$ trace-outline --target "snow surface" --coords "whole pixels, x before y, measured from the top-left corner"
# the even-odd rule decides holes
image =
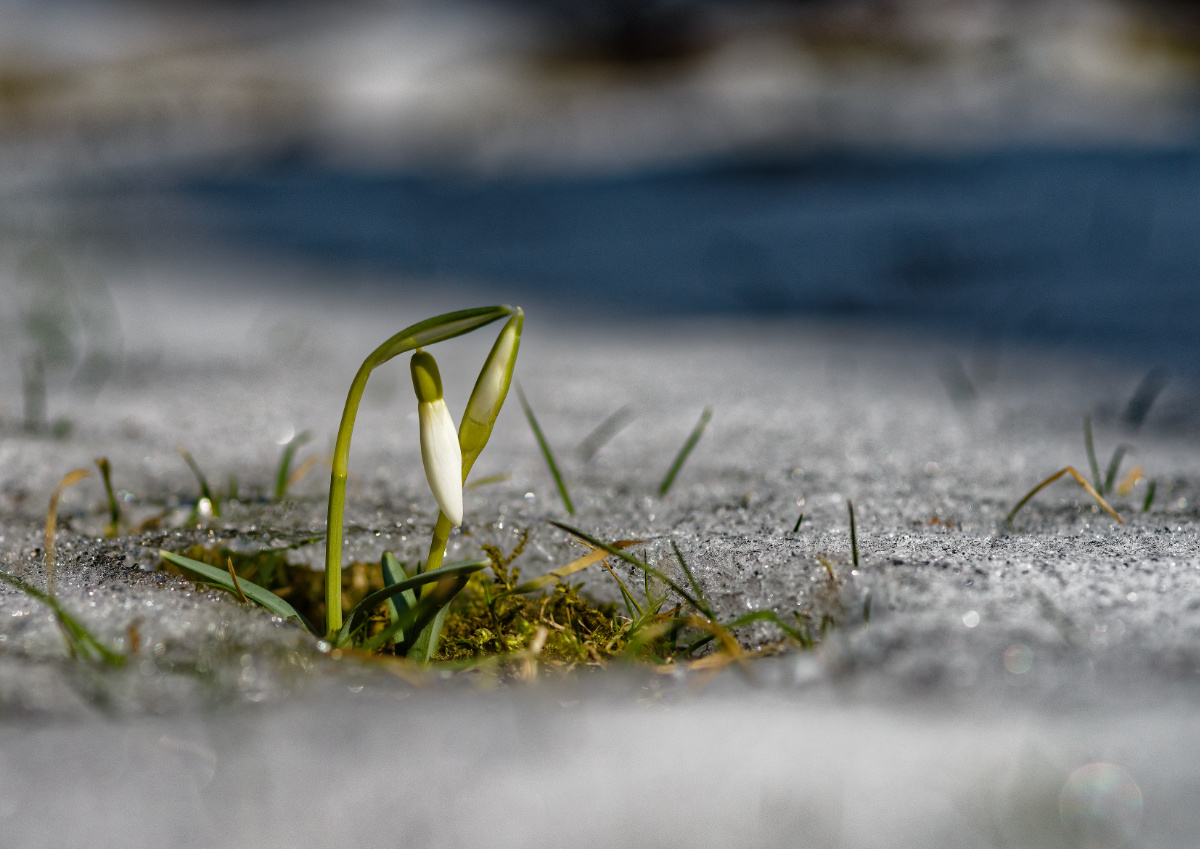
[[[134,518],[174,507],[163,530],[103,541],[104,496],[96,475],[64,495],[58,536],[60,600],[99,635],[137,653],[124,669],[109,673],[72,662],[47,610],[15,591],[0,590],[0,814],[7,841],[23,846],[359,845],[1046,846],[1193,845],[1195,836],[1197,662],[1200,658],[1199,397],[1192,386],[1171,383],[1136,432],[1119,420],[1143,370],[1044,350],[970,350],[862,325],[751,320],[636,321],[616,326],[529,305],[518,376],[564,468],[578,512],[569,522],[607,539],[645,539],[644,555],[675,576],[674,540],[722,617],[763,609],[835,619],[823,644],[713,675],[628,671],[492,691],[466,681],[416,681],[325,656],[307,634],[220,594],[151,572],[157,548],[223,540],[246,549],[304,542],[323,530],[325,481],[319,465],[282,505],[260,504],[287,436],[310,429],[314,440],[300,458],[329,450],[353,369],[373,346],[403,326],[462,303],[461,290],[404,302],[346,284],[337,300],[296,287],[286,299],[270,278],[253,287],[211,288],[211,269],[174,267],[111,287],[122,342],[121,369],[91,394],[51,372],[49,414],[74,423],[64,440],[21,432],[19,380],[7,376],[0,451],[0,557],[5,568],[40,585],[44,505],[60,476],[105,455]],[[348,556],[419,558],[435,511],[423,482],[406,363],[398,360],[373,377],[355,435],[348,503]],[[549,571],[580,551],[544,520],[565,514],[518,406],[507,407],[473,476],[512,476],[467,492],[465,529],[452,539],[452,559],[532,533],[522,574]],[[1127,522],[1119,527],[1073,482],[1047,488],[1006,527],[1004,515],[1036,482],[1069,463],[1089,477],[1082,436],[1083,415],[1092,415],[1101,465],[1120,442],[1157,485],[1154,507],[1142,513],[1146,481],[1113,502]],[[488,333],[436,346],[452,413],[458,415],[491,339]],[[216,488],[236,474],[240,501],[200,529],[183,523],[197,488],[175,446],[190,449]],[[706,405],[713,420],[665,499],[655,494],[670,462]],[[603,419],[628,403],[635,417],[587,462],[575,450]],[[846,499],[855,502],[861,565],[850,563]],[[748,650],[780,639],[768,625],[739,632]],[[581,573],[596,595],[616,597],[611,577]],[[294,557],[322,563],[321,544],[300,545]]]

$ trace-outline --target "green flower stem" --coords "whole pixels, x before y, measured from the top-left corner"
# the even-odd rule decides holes
[[[336,439],[332,464],[327,519],[326,572],[325,578],[326,632],[328,640],[335,638],[342,628],[341,585],[345,495],[351,438],[357,412],[370,374],[376,368],[399,354],[467,333],[513,313],[513,309],[506,306],[497,306],[462,311],[435,317],[409,327],[387,340],[366,358],[352,381]]]

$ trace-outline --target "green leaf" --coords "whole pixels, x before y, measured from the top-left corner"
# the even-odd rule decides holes
[[[698,422],[680,450],[659,488],[659,497],[664,497],[670,489],[676,477],[690,454],[700,439],[712,415],[712,407],[706,407],[702,412]]]
[[[574,515],[574,508],[565,483],[557,464],[553,453],[525,396],[519,384],[516,387],[519,400],[537,442],[558,489],[568,515]]]
[[[420,322],[401,331],[380,345],[372,355],[377,366],[404,352],[429,345],[465,334],[512,314],[513,307],[502,305],[469,309],[445,314]]]
[[[104,645],[73,617],[64,610],[52,596],[18,577],[5,572],[0,572],[0,581],[9,585],[49,607],[67,642],[70,653],[77,658],[102,660],[112,666],[119,666],[125,663],[126,658]]]
[[[168,551],[160,550],[159,554],[165,561],[199,576],[205,581],[236,593],[238,586],[247,598],[286,620],[292,620],[302,625],[315,634],[311,625],[287,602],[267,589],[240,577],[236,587],[228,572],[205,563]]]
[[[392,586],[409,577],[404,569],[392,552],[386,550],[381,557],[381,567],[385,586]],[[417,602],[415,591],[411,590],[406,590],[388,600],[389,618],[393,624],[399,621],[402,612],[416,606]],[[396,642],[403,642],[403,630],[396,634]]]
[[[443,578],[468,576],[488,566],[491,561],[480,559],[469,561],[464,561],[428,571],[398,582],[368,595],[351,610],[336,640],[337,645],[345,645],[353,633],[366,622],[367,617],[371,610],[400,593],[439,581]],[[423,606],[428,599],[437,597],[432,595],[421,601],[418,607]],[[438,603],[449,602],[448,598]]]

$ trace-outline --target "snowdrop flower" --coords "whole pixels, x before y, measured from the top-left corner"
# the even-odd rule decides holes
[[[444,400],[441,380],[436,362],[430,354],[419,349],[412,356],[410,367],[418,403],[421,452],[427,479],[437,504],[452,526],[460,526],[463,520],[462,475],[462,455],[455,426]]]

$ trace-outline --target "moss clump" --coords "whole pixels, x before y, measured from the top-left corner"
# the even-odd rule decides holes
[[[599,665],[624,652],[627,647],[628,623],[618,622],[615,604],[596,604],[579,595],[577,586],[561,584],[537,596],[507,594],[504,583],[484,581],[476,576],[461,593],[445,619],[440,647],[435,661],[462,661],[515,653],[529,648],[541,628],[546,630],[539,658],[542,662],[556,666]]]

